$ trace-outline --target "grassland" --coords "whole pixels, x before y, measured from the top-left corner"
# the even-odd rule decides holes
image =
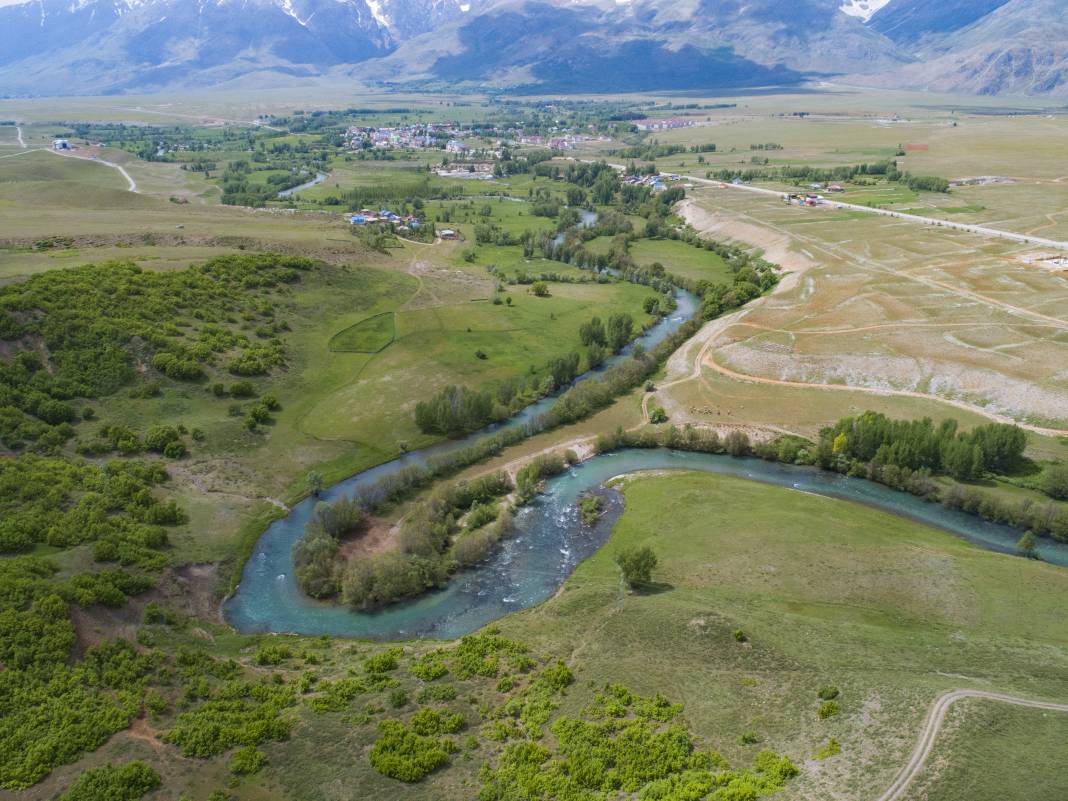
[[[926,768],[917,778],[904,797],[910,800],[955,801],[1054,801],[1068,796],[1068,781],[1062,771],[1049,769],[1058,764],[1063,742],[1068,734],[1068,714],[1017,707],[986,700],[971,699],[960,703],[947,720]]]
[[[656,262],[662,263],[668,272],[695,281],[705,280],[716,283],[728,281],[731,274],[725,261],[715,253],[693,247],[684,242],[675,240],[641,240],[631,245],[629,252],[635,263],[639,265],[647,265]]]
[[[544,660],[564,659],[576,678],[560,706],[560,714],[576,714],[607,681],[683,703],[686,722],[704,747],[719,751],[734,765],[747,765],[758,750],[771,749],[788,755],[803,770],[778,797],[784,800],[873,798],[886,787],[910,754],[927,707],[941,691],[968,686],[1054,700],[1067,695],[1068,633],[1060,608],[1068,573],[1051,565],[985,552],[947,534],[853,504],[721,476],[674,472],[625,478],[626,509],[606,546],[579,567],[553,599],[498,623],[501,634],[527,644]],[[401,711],[388,706],[388,691],[364,695],[335,714],[315,714],[301,706],[288,741],[263,745],[269,765],[256,776],[230,782],[226,756],[187,760],[155,738],[170,725],[171,713],[152,717],[18,798],[38,801],[85,766],[133,758],[145,759],[161,770],[169,790],[201,796],[227,783],[236,799],[310,797],[345,800],[357,787],[362,798],[452,799],[476,792],[478,766],[494,754],[494,741],[476,726],[452,765],[411,786],[375,774],[365,757],[380,718],[409,715],[421,685],[401,670],[393,674],[410,699]],[[1055,754],[1065,722],[995,706],[972,707],[970,701],[954,711],[932,764],[911,798],[1015,798],[1011,784],[1026,774],[1033,798],[1054,801],[1062,781]],[[384,646],[293,637],[263,638],[236,636],[218,623],[202,622],[199,629],[151,629],[173,647],[183,643],[295,681],[303,669],[330,680],[362,673],[355,664]],[[621,547],[648,544],[661,560],[648,592],[623,591],[613,556]],[[480,682],[447,677],[460,696],[445,706],[475,721],[503,697]],[[257,646],[280,644],[297,654],[314,653],[314,663],[295,658],[277,667],[254,667]],[[821,720],[819,691],[828,685],[838,689],[839,713]],[[832,737],[841,744],[841,753],[818,761],[813,756]],[[407,643],[404,659],[413,659],[437,644]],[[1005,762],[1000,776],[989,776],[990,766]],[[181,588],[175,585],[169,603],[179,603]]]
[[[745,759],[738,737],[750,730],[767,746],[803,760],[833,736],[842,743],[842,754],[822,762],[808,762],[804,776],[782,798],[860,798],[876,796],[906,761],[927,706],[942,688],[972,686],[1056,699],[1066,696],[1063,668],[1068,658],[1068,631],[1057,605],[1068,578],[1063,570],[981,551],[948,535],[854,505],[733,479],[694,474],[670,474],[626,483],[626,510],[606,547],[580,566],[554,600],[501,622],[504,633],[566,655],[570,665],[593,686],[618,680],[642,693],[657,689],[683,701],[696,730],[732,760]],[[621,592],[612,554],[622,546],[650,544],[661,560],[653,593],[633,595]],[[839,716],[819,721],[817,689],[830,684],[841,689]],[[1045,761],[1045,775],[1056,782],[1055,761]],[[731,634],[741,628],[749,640],[739,644]],[[582,704],[581,690],[569,704]]]

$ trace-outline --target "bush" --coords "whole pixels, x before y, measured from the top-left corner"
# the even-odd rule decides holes
[[[369,756],[371,766],[380,773],[388,777],[407,782],[417,782],[448,762],[448,752],[441,742],[435,738],[419,735],[397,720],[386,720],[379,723],[380,735],[372,747]]]
[[[109,764],[101,768],[89,769],[83,772],[68,791],[57,797],[56,801],[136,801],[160,786],[161,780],[159,774],[145,762],[137,760],[117,768]]]
[[[837,702],[833,700],[827,700],[821,704],[818,710],[818,715],[820,719],[825,719],[837,715],[839,712],[839,706]]]
[[[235,751],[230,760],[229,766],[231,773],[238,775],[250,775],[259,772],[266,763],[266,756],[257,748],[253,746],[246,746]]]
[[[841,753],[841,747],[839,742],[834,738],[830,738],[826,744],[815,751],[813,758],[816,760],[822,760]]]
[[[838,698],[839,694],[839,689],[835,686],[827,685],[819,688],[818,696],[821,700],[828,701]]]
[[[236,398],[249,398],[255,396],[255,390],[251,382],[247,381],[239,381],[231,384],[229,390],[229,394]],[[221,392],[216,392],[217,395],[221,395]],[[221,388],[221,385],[215,385],[217,386]]]
[[[748,641],[748,637],[744,631],[740,628],[733,631],[732,635],[734,639],[738,642],[743,643]]]
[[[371,656],[364,659],[363,664],[365,671],[372,674],[389,672],[395,670],[399,664],[399,659],[403,652],[399,647],[394,647]]]

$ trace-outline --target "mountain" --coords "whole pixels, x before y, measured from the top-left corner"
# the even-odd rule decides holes
[[[748,91],[847,76],[850,82],[983,93],[1061,94],[1068,85],[1064,0],[698,0],[33,0],[0,8],[0,96],[123,93],[212,86],[293,83],[320,76],[386,83],[545,92],[603,92],[679,90]]]
[[[392,0],[387,10],[380,0],[36,0],[0,9],[0,93],[66,94],[109,93],[179,86],[202,86],[265,70],[295,76],[317,76],[333,66],[359,62],[390,52],[402,41],[462,15],[469,5],[450,0]]]
[[[856,17],[864,21],[868,21],[871,17],[887,4],[891,0],[844,0],[840,10],[848,15]]]
[[[909,61],[909,55],[853,17],[840,12],[838,0],[681,0],[588,0],[574,3],[549,3],[536,0],[516,0],[502,3],[404,43],[394,54],[360,69],[361,74],[385,81],[437,80],[476,86],[504,86],[543,91],[597,91],[691,89],[721,90],[796,84],[805,80],[862,68],[899,66]]]
[[[870,27],[917,55],[922,63],[861,78],[859,82],[937,91],[986,95],[1046,95],[1068,98],[1068,0],[942,0],[937,5],[923,0],[893,0],[870,19]]]
[[[1005,4],[1010,0],[941,0],[935,4],[928,0],[896,0],[883,7],[870,18],[870,27],[902,45],[915,47],[935,37],[954,33],[981,19]]]

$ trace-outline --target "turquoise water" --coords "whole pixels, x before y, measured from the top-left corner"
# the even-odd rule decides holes
[[[546,491],[516,515],[515,535],[482,564],[455,577],[447,588],[376,613],[355,613],[342,606],[315,602],[301,593],[293,577],[291,550],[315,504],[306,502],[296,506],[290,516],[273,524],[260,540],[245,569],[239,591],[224,605],[226,619],[241,632],[288,632],[312,635],[324,634],[379,639],[402,639],[416,637],[454,638],[477,629],[509,613],[536,605],[550,597],[581,561],[596,551],[606,540],[622,506],[618,493],[607,493],[609,512],[593,529],[580,524],[576,507],[578,496],[617,475],[644,470],[687,469],[733,476],[854,502],[937,527],[987,549],[1012,553],[1020,532],[860,479],[802,467],[719,455],[657,450],[629,450],[598,456],[547,482]],[[1044,560],[1068,567],[1068,545],[1042,540],[1038,548]]]

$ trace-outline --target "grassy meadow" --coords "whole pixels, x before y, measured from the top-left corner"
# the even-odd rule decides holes
[[[842,754],[814,763],[781,798],[855,798],[876,796],[906,761],[927,706],[943,688],[972,686],[1052,699],[1065,698],[1064,668],[1068,658],[1068,630],[1058,605],[1068,578],[1063,569],[986,552],[943,533],[861,506],[730,478],[700,474],[670,473],[624,480],[626,510],[607,545],[580,566],[552,601],[501,621],[504,634],[564,655],[589,688],[616,680],[639,692],[660,691],[684,703],[686,715],[707,743],[733,761],[742,761],[754,746],[740,745],[741,734],[753,732],[762,746],[787,753],[800,765],[832,736],[842,744]],[[650,592],[631,595],[621,590],[613,553],[630,545],[651,545],[660,561]],[[817,716],[819,687],[838,686],[841,713],[823,721]],[[1046,760],[1036,780],[1058,781],[1054,762]],[[588,689],[578,689],[568,705],[581,705]],[[742,629],[747,641],[738,643],[732,632]]]

